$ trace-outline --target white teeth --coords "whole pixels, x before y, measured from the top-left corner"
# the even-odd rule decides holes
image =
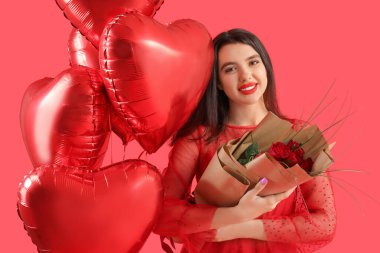
[[[254,89],[256,85],[252,85],[254,86],[250,86],[246,88],[240,89],[243,91],[248,91]]]

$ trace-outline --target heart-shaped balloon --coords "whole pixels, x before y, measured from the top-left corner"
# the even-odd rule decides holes
[[[110,118],[111,116],[111,122],[112,130],[122,141],[123,145],[127,144],[131,141],[135,139],[134,135],[131,129],[124,119],[118,114],[114,108],[111,108],[111,113]]]
[[[24,226],[32,240],[40,252],[61,253],[128,253],[138,252],[141,248],[152,230],[162,206],[163,192],[160,173],[155,167],[142,160],[128,160],[91,172],[85,172],[81,169],[54,165],[39,167],[26,176],[20,184],[17,207],[19,215],[23,222]]]
[[[153,16],[163,3],[164,0],[91,0],[55,0],[64,13],[65,17],[69,19],[73,26],[79,29],[94,46],[98,47],[100,35],[108,22],[115,16],[126,12],[129,10],[135,10],[149,16]]]
[[[100,168],[107,148],[110,132],[109,118],[110,114],[110,108],[101,78],[96,70],[84,67],[75,67],[62,72],[55,79],[49,78],[42,79],[30,85],[26,91],[21,105],[20,118],[21,128],[25,144],[34,167],[51,164],[70,166],[75,166],[87,170]]]
[[[99,63],[98,50],[82,35],[78,29],[73,28],[69,36],[68,45],[69,61],[71,66],[74,67],[79,66],[83,66],[99,70]]]
[[[203,25],[193,20],[179,20],[166,26],[151,18],[135,12],[131,12],[117,17],[105,28],[99,46],[99,52],[100,72],[104,79],[108,94],[114,107],[126,120],[134,132],[135,137],[145,150],[150,153],[154,152],[176,131],[184,124],[198,103],[207,85],[211,72],[213,60],[213,49],[211,37]]]
[[[71,32],[69,37],[68,46],[70,65],[73,67],[77,67],[82,66],[87,67],[98,70],[99,68],[99,62],[98,51],[79,31],[79,30],[74,28]],[[126,144],[134,139],[133,132],[123,118],[111,107],[111,121],[112,131],[122,140],[123,144]]]
[[[83,66],[91,68],[98,70],[99,68],[98,51],[75,27],[69,35],[68,46],[69,59],[71,67],[76,67]],[[116,112],[114,108],[110,107],[111,111],[111,121],[112,131],[122,140],[123,144],[126,144],[134,139],[133,133],[129,126],[121,116]]]

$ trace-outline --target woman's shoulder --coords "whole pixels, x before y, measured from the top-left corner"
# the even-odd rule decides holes
[[[204,140],[205,137],[207,133],[207,127],[203,125],[200,125],[198,126],[186,136],[188,139],[196,141],[200,141]]]
[[[199,125],[190,131],[186,134],[178,138],[176,138],[175,142],[172,144],[174,144],[179,141],[196,142],[198,142],[203,141],[207,131],[207,127],[203,126],[204,125]]]

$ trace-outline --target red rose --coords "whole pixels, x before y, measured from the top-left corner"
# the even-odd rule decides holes
[[[283,143],[281,142],[275,142],[277,143],[273,143],[268,152],[268,153],[276,159],[279,160],[285,159],[289,156],[291,152],[289,147]]]
[[[311,158],[306,158],[308,159],[304,160],[299,164],[301,168],[303,168],[306,172],[310,172],[312,168],[313,164],[313,162]]]
[[[295,153],[290,153],[290,155],[285,159],[285,163],[290,167],[294,166],[297,162],[297,157]]]
[[[302,156],[297,156],[299,155],[295,154],[296,155],[297,163],[300,164],[301,164],[301,163],[303,160]]]
[[[300,147],[300,144],[298,142],[291,140],[290,140],[287,145],[292,151]]]
[[[299,161],[303,160],[304,150],[300,147],[293,151],[293,152],[297,157]]]
[[[294,154],[296,155],[297,159],[297,163],[299,163],[303,160],[304,150],[301,148],[299,143],[292,140],[290,140],[287,145]]]

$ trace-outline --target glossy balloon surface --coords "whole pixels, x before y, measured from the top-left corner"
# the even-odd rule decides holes
[[[168,25],[164,25],[147,16],[133,12],[118,16],[105,28],[99,50],[100,72],[104,79],[108,95],[115,110],[126,120],[133,131],[135,137],[144,149],[150,153],[154,152],[175,132],[184,124],[198,103],[207,85],[210,76],[213,59],[213,47],[209,33],[203,25],[193,20],[178,20]]]
[[[83,66],[91,68],[95,70],[99,70],[99,62],[98,51],[75,27],[69,35],[68,48],[70,64],[73,67]],[[111,107],[111,121],[112,131],[121,139],[123,144],[126,144],[135,138],[132,131],[124,118],[123,118]]]
[[[64,71],[55,78],[45,78],[35,82],[29,86],[24,95],[20,113],[20,124],[24,142],[34,167],[51,164],[78,167],[84,170],[91,170],[100,168],[107,148],[110,132],[110,107],[107,99],[102,81],[96,70],[84,67],[76,67]]]
[[[73,67],[79,66],[83,66],[95,69],[99,69],[99,63],[98,50],[82,35],[78,29],[73,28],[69,36],[68,45],[68,49],[70,65]]]
[[[19,189],[17,206],[19,215],[24,223],[24,227],[40,252],[63,253],[103,253],[110,252],[114,253],[139,252],[153,228],[162,205],[163,193],[160,173],[155,167],[142,160],[128,160],[91,172],[85,172],[81,169],[55,165],[39,167],[28,174],[20,184]]]
[[[74,27],[78,28],[95,47],[98,47],[100,35],[108,22],[115,16],[124,13],[129,10],[136,10],[145,15],[153,16],[163,3],[164,0],[56,0],[56,2],[63,12],[65,16],[71,23]]]

